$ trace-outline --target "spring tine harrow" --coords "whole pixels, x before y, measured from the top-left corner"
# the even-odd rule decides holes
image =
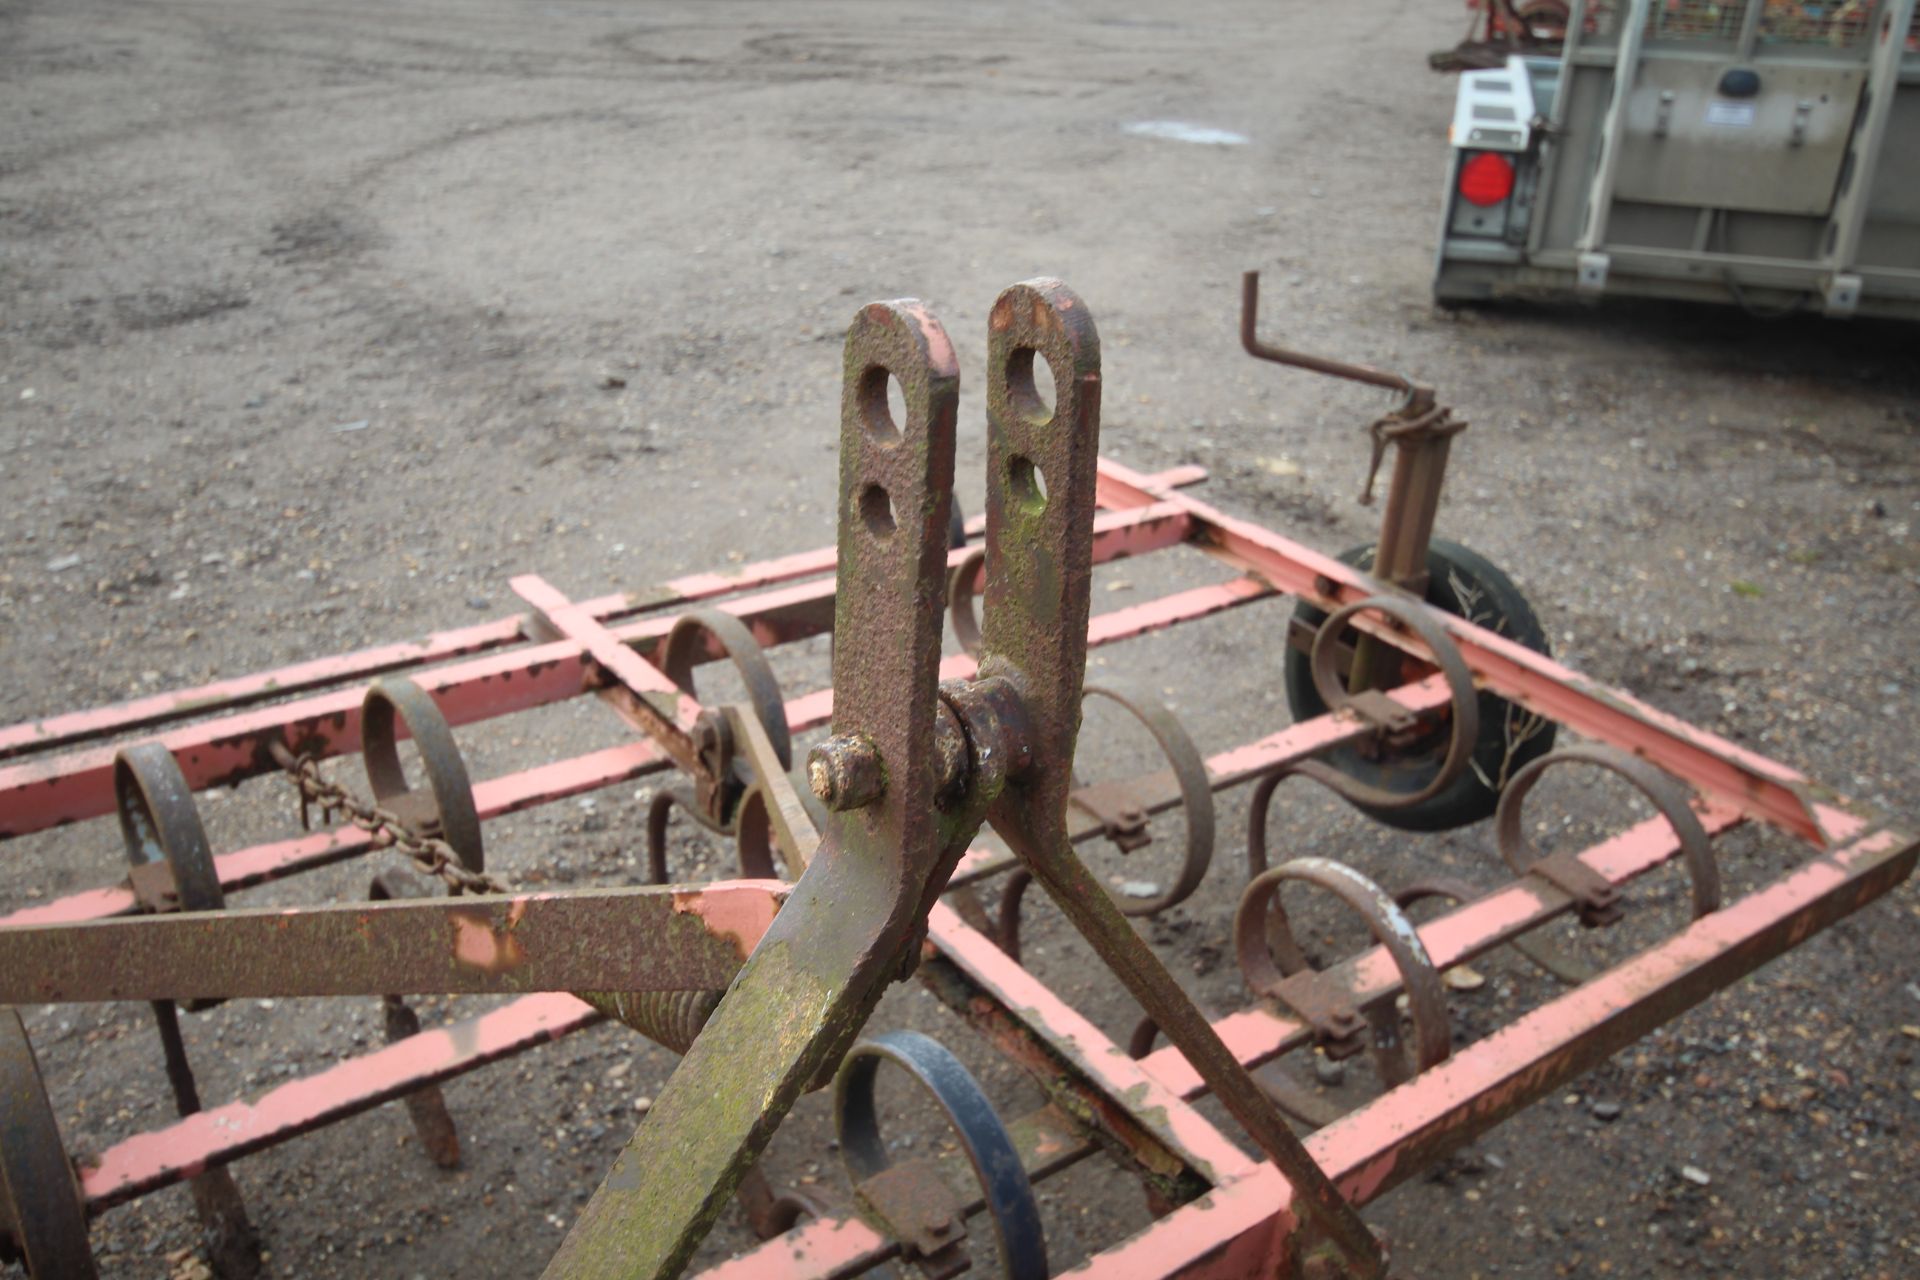
[[[150,1001],[178,1119],[72,1162],[42,1073],[73,1067],[33,1048],[20,1014],[0,1008],[0,1261],[23,1259],[33,1276],[93,1275],[87,1219],[162,1187],[188,1184],[221,1280],[257,1273],[261,1242],[227,1164],[388,1101],[403,1102],[423,1150],[445,1168],[463,1155],[440,1084],[599,1023],[620,1023],[683,1057],[546,1267],[552,1277],[677,1276],[736,1196],[758,1245],[713,1269],[716,1278],[847,1276],[895,1261],[936,1277],[980,1269],[989,1237],[1004,1274],[1029,1280],[1063,1261],[1035,1186],[1097,1154],[1140,1182],[1154,1222],[1129,1237],[1089,1243],[1088,1272],[1132,1276],[1381,1277],[1388,1259],[1357,1211],[1464,1142],[1909,877],[1920,845],[1777,764],[1566,669],[1471,610],[1436,606],[1431,536],[1455,419],[1411,379],[1262,344],[1248,280],[1242,334],[1253,355],[1401,392],[1405,402],[1373,425],[1374,465],[1398,451],[1375,554],[1334,559],[1196,500],[1193,468],[1146,476],[1098,455],[1102,350],[1089,308],[1059,280],[1035,279],[1003,291],[988,316],[986,512],[964,521],[953,496],[960,360],[945,330],[920,302],[873,303],[856,314],[843,347],[836,546],[578,601],[534,574],[513,579],[523,615],[0,731],[0,843],[116,814],[126,880],[0,911],[0,1005]],[[1318,700],[1292,723],[1204,753],[1167,704],[1086,674],[1089,652],[1287,596],[1303,611],[1273,628],[1275,659]],[[194,1013],[239,997],[378,996],[387,1043],[251,1098],[204,1105],[188,1059]],[[1403,867],[1366,873],[1298,837],[1270,866],[1268,818],[1295,774],[1410,832],[1475,776],[1488,788],[1452,825],[1490,816],[1492,886],[1431,872],[1411,834]],[[641,781],[637,885],[516,887],[514,848],[484,827],[504,815]],[[1175,926],[1217,903],[1215,794],[1249,787],[1248,873],[1230,935],[1252,999],[1223,1013],[1196,1004],[1134,920],[1172,912]],[[455,737],[587,693],[608,706],[633,736],[597,751],[476,779]],[[1002,1112],[945,1038],[866,1025],[887,986],[912,977],[1038,1087],[1039,1106]],[[1636,882],[1675,861],[1689,878],[1689,913],[1677,932],[1603,969],[1575,962],[1547,942],[1548,927],[1615,925]],[[1582,849],[1538,849],[1530,838],[1566,764],[1618,778],[1653,812]],[[1122,988],[1123,1043],[1039,978],[1055,936],[1021,909],[1036,881]],[[762,1156],[801,1094],[830,1087],[846,1187],[781,1190]],[[194,795],[277,773],[299,803],[301,832],[215,853]],[[1507,1027],[1473,1041],[1456,970],[1511,947],[1562,984]],[[1143,725],[1162,758],[1135,776],[1081,781],[1086,700],[1108,700]],[[1181,547],[1217,579],[1095,614],[1097,567]],[[232,894],[361,856],[375,858],[369,901],[248,908]],[[1097,840],[1134,857],[1177,810],[1187,830],[1162,883],[1101,882],[1079,848]],[[911,1080],[953,1140],[911,1153],[890,1143],[882,1076]],[[1341,958],[1305,944],[1305,891],[1359,914],[1373,942]],[[1755,888],[1722,839],[1741,827],[1796,843],[1801,860]],[[1284,1069],[1311,1058],[1326,1081],[1370,1050],[1383,1089],[1357,1105],[1302,1085]],[[833,686],[787,693],[777,673],[782,645],[830,635]],[[697,884],[672,846],[691,824],[739,873]],[[437,1026],[406,998],[463,992],[511,998]],[[742,700],[702,702],[700,667],[730,663]],[[1254,1157],[1193,1104],[1210,1094],[1251,1141]],[[359,753],[362,790],[339,757]]]

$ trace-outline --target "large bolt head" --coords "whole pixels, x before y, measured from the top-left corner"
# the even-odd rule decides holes
[[[841,734],[816,745],[809,754],[807,764],[808,781],[812,793],[831,811],[850,811],[872,803],[884,794],[886,784],[884,767],[877,749],[869,738],[857,734]]]

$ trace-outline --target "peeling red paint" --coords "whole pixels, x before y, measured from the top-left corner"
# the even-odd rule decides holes
[[[526,951],[512,932],[526,912],[526,899],[518,899],[511,904],[503,927],[495,925],[492,911],[484,909],[458,913],[451,917],[454,930],[454,956],[461,964],[490,973],[502,973],[521,966],[526,960]]]

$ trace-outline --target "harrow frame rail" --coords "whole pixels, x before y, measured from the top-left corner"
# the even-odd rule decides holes
[[[508,991],[518,999],[452,1027],[424,1030],[248,1101],[220,1104],[116,1144],[78,1173],[75,1200],[86,1216],[611,1017],[687,1052],[662,1030],[668,1000],[698,1053],[700,1024],[752,1029],[751,1007],[717,998],[786,963],[830,878],[894,905],[872,955],[817,989],[818,1013],[757,1119],[663,1193],[617,1166],[550,1274],[675,1273],[800,1086],[819,1083],[893,972],[891,954],[1037,1081],[1049,1103],[1003,1127],[1024,1175],[953,1211],[1017,1217],[1020,1189],[1100,1150],[1142,1179],[1159,1220],[1082,1264],[1089,1275],[1379,1275],[1381,1263],[1351,1209],[1911,875],[1920,845],[1821,792],[1796,772],[1694,728],[1467,621],[1429,610],[1411,627],[1397,587],[1194,499],[1195,468],[1149,476],[1097,459],[1099,349],[1083,305],[1054,281],[1003,294],[990,363],[991,463],[985,549],[928,550],[951,484],[952,347],[915,303],[868,307],[848,338],[841,546],[575,603],[537,577],[514,580],[527,615],[0,731],[0,840],[126,811],[120,742],[157,742],[189,793],[361,751],[391,755],[393,716],[362,733],[366,678],[409,679],[449,725],[468,725],[593,692],[642,736],[638,741],[472,784],[470,847],[438,860],[453,895],[262,912],[180,899],[182,868],[0,914],[0,1003],[143,999],[162,1005],[249,995],[381,994]],[[1195,766],[1069,790],[1084,650],[1283,595],[1341,614],[1373,645],[1450,672],[1583,736],[1640,762],[1689,788],[1698,824],[1674,808],[1577,854],[1516,861],[1512,881],[1380,946],[1316,974],[1295,974],[1250,1007],[1210,1023],[1182,998],[1070,849],[1193,799]],[[1572,913],[1599,924],[1631,881],[1684,853],[1697,877],[1701,842],[1752,821],[1806,844],[1807,861],[1738,902],[1704,896],[1689,927],[1450,1056],[1443,1053],[1376,1100],[1296,1140],[1246,1072],[1296,1049],[1345,1043],[1330,1027],[1364,1009],[1391,1039],[1408,960],[1442,972]],[[477,822],[668,770],[692,783],[674,796],[707,825],[741,837],[745,879],[481,897]],[[901,1169],[864,1172],[855,1214],[815,1203],[764,1219],[787,1233],[709,1274],[845,1276],[903,1253],[945,1275],[966,1262],[933,1191]],[[1176,1043],[1131,1056],[1017,962],[1020,877],[1039,878]],[[1300,772],[1332,746],[1385,739],[1392,722],[1443,721],[1462,693],[1433,674],[1203,759],[1204,791]],[[692,687],[693,666],[834,631],[836,685],[770,706],[705,708]],[[1041,615],[1060,585],[1084,615],[1090,565],[1179,546],[1198,549],[1234,576],[1050,631]],[[421,844],[391,814],[357,828],[309,833],[208,858],[220,895],[397,845],[420,861]],[[958,598],[986,586],[979,656],[928,649],[926,606],[945,565]],[[808,770],[824,811],[802,807],[767,718],[796,733],[834,723]],[[1250,1159],[1191,1103],[1215,1090],[1268,1158]],[[745,832],[755,805],[793,884],[748,859]],[[48,1151],[8,1129],[0,1176],[48,1166]],[[17,1095],[38,1083],[16,1020],[5,1082]],[[90,1267],[67,1221],[41,1267]],[[447,797],[393,801],[437,839]],[[888,374],[908,390],[908,422],[879,424]],[[1054,366],[1058,408],[1031,399],[1032,361]],[[1013,870],[995,921],[972,890]],[[873,772],[874,737],[890,763],[920,752],[909,776]],[[967,847],[983,816],[1015,852]],[[707,620],[683,637],[689,607],[711,605],[746,629]],[[1055,554],[1065,578],[1029,582],[1026,567]],[[901,860],[903,879],[880,882],[860,859]],[[1023,1237],[1003,1234],[1003,1255],[1045,1260]],[[896,722],[889,701],[912,695],[922,710]],[[901,577],[901,534],[919,566]],[[1048,478],[1038,503],[1024,463]],[[5,1205],[35,1202],[11,1181]],[[683,1206],[638,1217],[632,1204]]]

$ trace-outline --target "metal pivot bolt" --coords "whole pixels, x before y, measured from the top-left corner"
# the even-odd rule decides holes
[[[879,799],[886,790],[885,768],[874,743],[862,734],[840,734],[813,747],[808,756],[808,780],[811,791],[830,811],[841,812],[862,808]]]

